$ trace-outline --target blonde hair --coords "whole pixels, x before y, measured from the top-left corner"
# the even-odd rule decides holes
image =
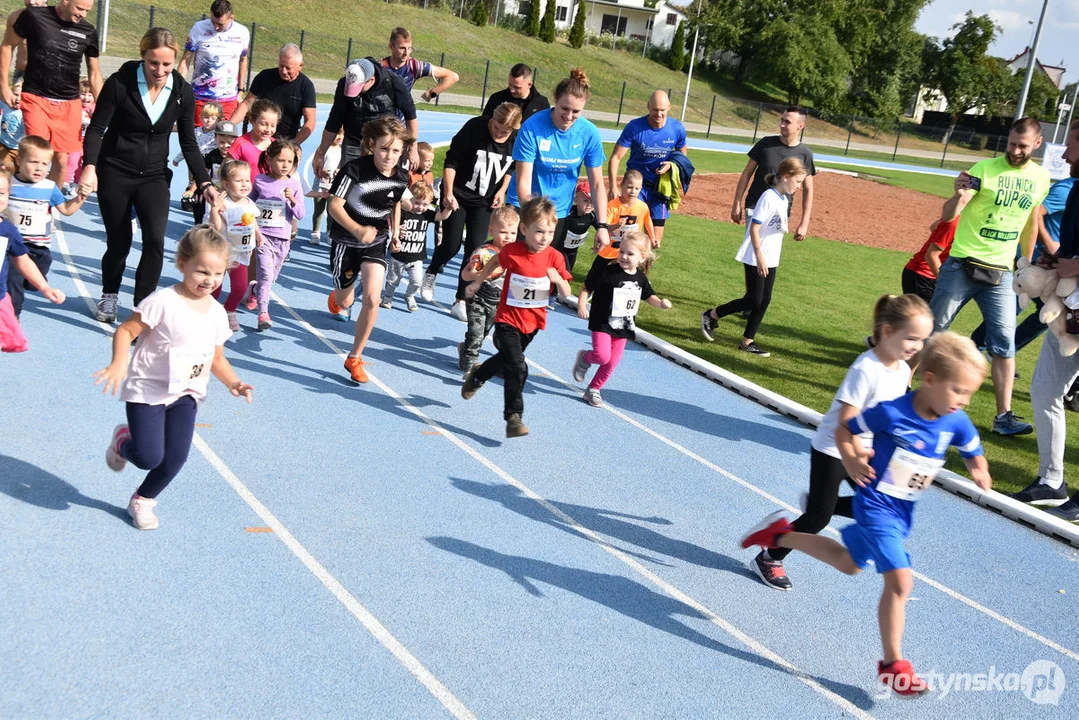
[[[535,196],[521,204],[520,220],[526,227],[530,227],[539,220],[547,220],[552,223],[557,223],[557,213],[556,206],[552,200],[545,196]]]
[[[576,97],[588,100],[590,96],[590,88],[588,78],[585,72],[582,68],[574,68],[568,77],[559,82],[554,93],[556,101],[562,96],[567,93]]]
[[[624,234],[621,240],[621,245],[624,246],[628,244],[636,247],[642,256],[640,267],[644,273],[647,273],[656,260],[656,256],[650,238],[646,233],[639,231],[632,231]]]
[[[423,180],[419,180],[412,184],[409,189],[414,198],[424,205],[428,205],[434,200],[434,190],[432,185]]]
[[[780,162],[775,173],[768,173],[765,177],[765,184],[770,187],[774,186],[776,180],[780,177],[803,174],[808,174],[808,170],[804,163],[798,158],[794,157],[789,157]]]
[[[433,156],[434,152],[433,146],[429,142],[423,141],[419,141],[416,145],[417,154],[422,153],[427,153]]]
[[[984,378],[987,370],[987,361],[970,339],[952,332],[939,332],[930,337],[926,342],[920,358],[919,372],[924,376],[925,373],[932,373],[940,379],[951,379],[962,369],[973,370]]]
[[[506,227],[514,227],[520,222],[520,218],[514,207],[508,205],[504,205],[492,211],[490,224],[497,222]]]
[[[230,179],[231,175],[235,172],[242,169],[247,175],[251,175],[251,166],[247,161],[238,159],[229,159],[222,164],[219,171],[221,181],[224,182]]]
[[[886,325],[896,330],[900,329],[917,316],[925,316],[932,320],[933,316],[928,304],[921,297],[911,294],[905,294],[900,296],[890,295],[882,295],[874,305],[872,338],[875,344],[880,342],[882,328]]]
[[[215,254],[227,258],[229,254],[229,244],[225,237],[208,225],[202,224],[195,226],[186,232],[179,242],[175,251],[176,263],[178,267],[205,252]]]
[[[204,103],[200,111],[200,115],[208,110],[215,111],[217,114],[218,119],[222,119],[224,115],[224,109],[221,103],[214,101]]]
[[[627,180],[634,179],[641,181],[643,184],[643,176],[641,172],[635,169],[630,169],[625,172],[622,179],[622,183],[625,183]]]
[[[34,135],[26,135],[17,143],[17,153],[20,160],[24,160],[30,149],[35,149],[45,152],[54,153],[54,150],[49,141],[40,136]]]
[[[179,44],[174,34],[166,28],[160,27],[152,27],[142,37],[139,44],[140,56],[144,56],[147,52],[164,47],[172,49],[177,59],[180,57],[180,53]]]
[[[498,106],[493,113],[493,119],[497,122],[510,128],[516,130],[520,128],[522,121],[522,113],[520,107],[513,103],[507,102]]]

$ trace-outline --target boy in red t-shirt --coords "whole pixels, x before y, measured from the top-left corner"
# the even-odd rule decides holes
[[[499,352],[479,366],[474,366],[465,373],[460,395],[469,400],[485,382],[501,372],[504,379],[504,414],[507,438],[525,436],[530,431],[521,421],[523,410],[523,388],[528,372],[524,352],[538,331],[545,328],[548,296],[553,283],[562,297],[570,296],[571,290],[568,281],[572,276],[566,269],[562,254],[550,247],[557,224],[556,206],[547,197],[534,197],[521,205],[521,230],[525,241],[511,243],[502,248],[497,256],[488,261],[481,272],[465,289],[466,298],[474,296],[484,281],[501,268],[504,272],[503,288],[495,317],[494,342]]]
[[[921,248],[905,266],[902,272],[902,288],[904,294],[916,294],[929,304],[935,291],[938,273],[943,262],[948,258],[958,222],[959,216],[946,223],[938,219],[930,226],[931,234]]]

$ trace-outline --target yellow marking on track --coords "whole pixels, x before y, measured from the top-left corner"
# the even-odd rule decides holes
[[[273,529],[270,527],[245,527],[245,532],[250,533],[273,533]]]

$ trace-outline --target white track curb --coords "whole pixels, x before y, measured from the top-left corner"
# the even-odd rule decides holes
[[[822,414],[710,363],[643,330],[636,329],[636,342],[676,363],[702,375],[739,394],[807,425],[817,427],[823,418]],[[934,482],[946,490],[1056,539],[1079,548],[1079,527],[992,490],[985,492],[970,481],[950,471],[940,470]],[[562,302],[576,309],[577,298],[561,298]]]

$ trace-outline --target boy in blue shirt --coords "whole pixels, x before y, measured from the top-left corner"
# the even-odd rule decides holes
[[[855,523],[841,530],[842,543],[822,536],[793,532],[791,522],[780,513],[770,515],[743,539],[742,546],[782,547],[800,550],[852,576],[872,562],[885,581],[878,612],[884,658],[878,665],[878,679],[899,695],[918,695],[929,688],[914,672],[912,664],[902,657],[901,644],[905,620],[905,606],[913,586],[910,556],[902,544],[912,528],[914,507],[943,465],[948,446],[957,447],[977,487],[987,491],[992,483],[977,431],[963,409],[985,378],[987,363],[971,341],[951,332],[934,334],[926,344],[920,368],[921,383],[917,391],[869,408],[836,430],[836,443],[850,478],[859,486],[853,501]],[[864,448],[857,433],[873,432],[872,454]]]

